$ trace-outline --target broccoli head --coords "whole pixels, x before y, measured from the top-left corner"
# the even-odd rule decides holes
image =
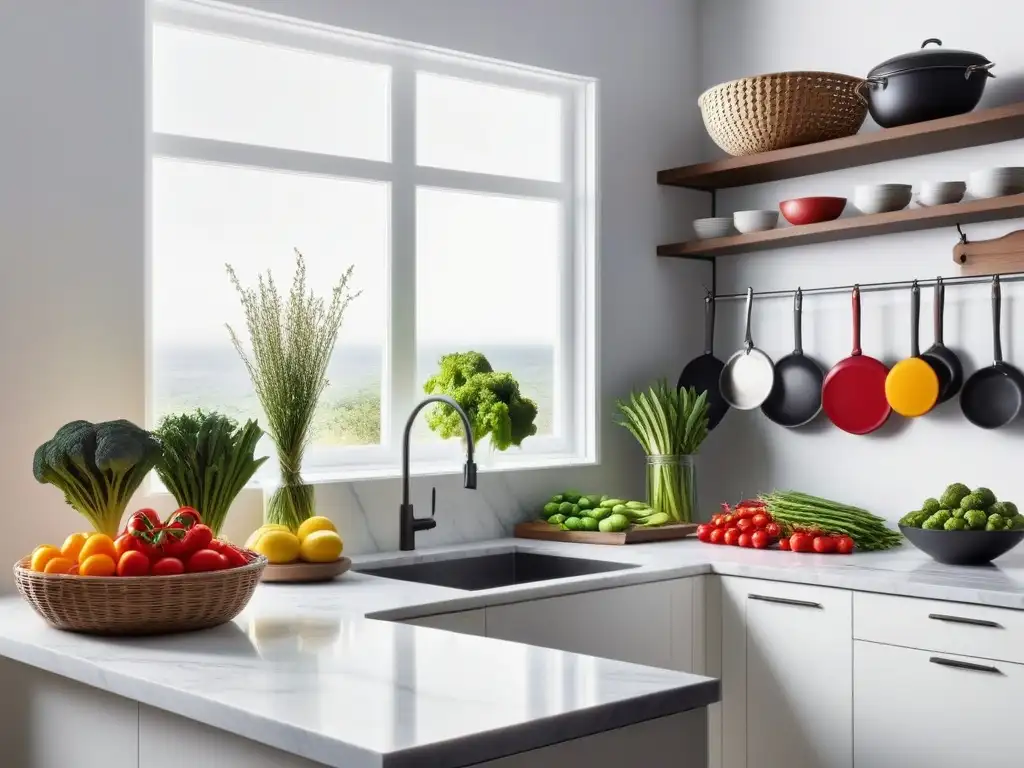
[[[988,506],[983,497],[977,494],[972,493],[963,497],[960,503],[960,508],[964,510],[984,510]]]
[[[963,518],[965,515],[967,510],[958,507],[958,508],[952,511],[952,516],[956,518]]]
[[[922,529],[929,530],[940,530],[943,528],[946,521],[940,517],[938,517],[936,513],[927,518],[922,524]]]
[[[948,486],[939,498],[940,506],[947,509],[954,509],[958,507],[962,499],[970,493],[969,487],[961,483],[955,483]]]
[[[1006,526],[1007,529],[1018,530],[1024,529],[1024,515],[1017,514],[1013,518],[1008,520]]]
[[[467,414],[473,429],[473,438],[478,441],[489,435],[492,447],[504,451],[511,445],[519,446],[524,439],[536,433],[537,404],[521,394],[518,383],[511,373],[494,371],[485,357],[477,351],[444,355],[439,362],[439,372],[427,380],[423,389],[429,394],[443,394],[452,397]],[[457,413],[447,406],[440,404],[428,413],[427,421],[431,429],[446,439],[463,434],[463,425]]]
[[[963,519],[972,530],[980,530],[984,529],[988,521],[988,517],[985,512],[979,509],[973,509],[967,511]]]
[[[980,487],[973,490],[972,494],[981,497],[984,502],[984,507],[986,508],[997,502],[996,501],[996,495],[989,489],[984,487]]]
[[[985,530],[1003,530],[1006,526],[1006,519],[997,513],[988,514],[988,517]]]
[[[909,512],[898,521],[901,525],[920,528],[932,513],[922,510]]]
[[[940,510],[940,504],[938,500],[934,498],[926,498],[922,504],[921,510],[930,514]]]
[[[965,530],[967,526],[964,520],[960,518],[951,518],[945,522],[943,526],[944,530],[949,531]]]
[[[1000,513],[1007,517],[1014,517],[1018,515],[1018,509],[1016,504],[1012,502],[1006,501],[1002,501],[1000,502],[996,502],[1003,506],[1004,512]]]

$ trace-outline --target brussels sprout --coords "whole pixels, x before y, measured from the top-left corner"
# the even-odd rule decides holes
[[[966,530],[967,525],[964,519],[954,517],[946,521],[943,526],[944,530],[949,531]]]

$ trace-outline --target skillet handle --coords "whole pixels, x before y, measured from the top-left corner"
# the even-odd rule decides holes
[[[992,285],[992,302],[993,324],[993,342],[994,362],[996,366],[1002,363],[1002,356],[1000,332],[1001,306],[1001,292],[999,276],[994,274]]]
[[[745,337],[744,345],[748,354],[753,349],[754,345],[751,333],[751,320],[752,310],[753,292],[752,287],[748,287],[747,296],[746,314]]]
[[[920,306],[920,288],[917,280],[915,279],[912,284],[911,293],[911,357],[920,357],[919,336]]]
[[[802,290],[798,287],[794,295],[794,354],[802,355]]]
[[[709,292],[705,298],[705,308],[704,319],[705,335],[704,354],[709,355],[713,354],[714,327],[715,325],[715,308],[713,296]]]
[[[934,340],[937,345],[943,345],[944,307],[944,285],[942,277],[936,277],[934,301]]]
[[[859,356],[862,354],[861,343],[861,316],[860,293],[859,285],[854,284],[852,295],[853,338],[852,356]]]

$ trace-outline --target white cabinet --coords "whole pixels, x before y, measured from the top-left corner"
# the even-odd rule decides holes
[[[722,673],[723,699],[721,756],[725,768],[852,768],[852,594],[847,591],[801,585],[737,578],[723,578]]]
[[[461,634],[481,636],[486,635],[485,613],[484,608],[464,611],[444,614],[430,615],[407,620],[403,623],[414,625],[442,629]]]
[[[854,756],[856,768],[905,768],[912,765],[933,768],[963,768],[968,765],[989,768],[1019,768],[1022,762],[1019,733],[1011,723],[1024,698],[1024,665],[858,641],[855,645],[854,734]],[[1010,724],[1003,718],[1009,714]]]

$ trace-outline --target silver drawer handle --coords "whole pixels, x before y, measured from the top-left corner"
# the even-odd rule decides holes
[[[981,665],[963,661],[932,656],[929,660],[930,662],[938,665],[968,670],[1001,675],[1003,674],[999,669],[993,666]]]
[[[969,618],[943,614],[932,613],[927,616],[930,619],[948,622],[995,628],[1002,628],[1002,626],[996,622],[987,620]]]
[[[811,608],[822,609],[823,607],[820,603],[794,599],[769,596],[754,594],[748,594],[749,599],[762,601],[766,602],[783,604]]]

